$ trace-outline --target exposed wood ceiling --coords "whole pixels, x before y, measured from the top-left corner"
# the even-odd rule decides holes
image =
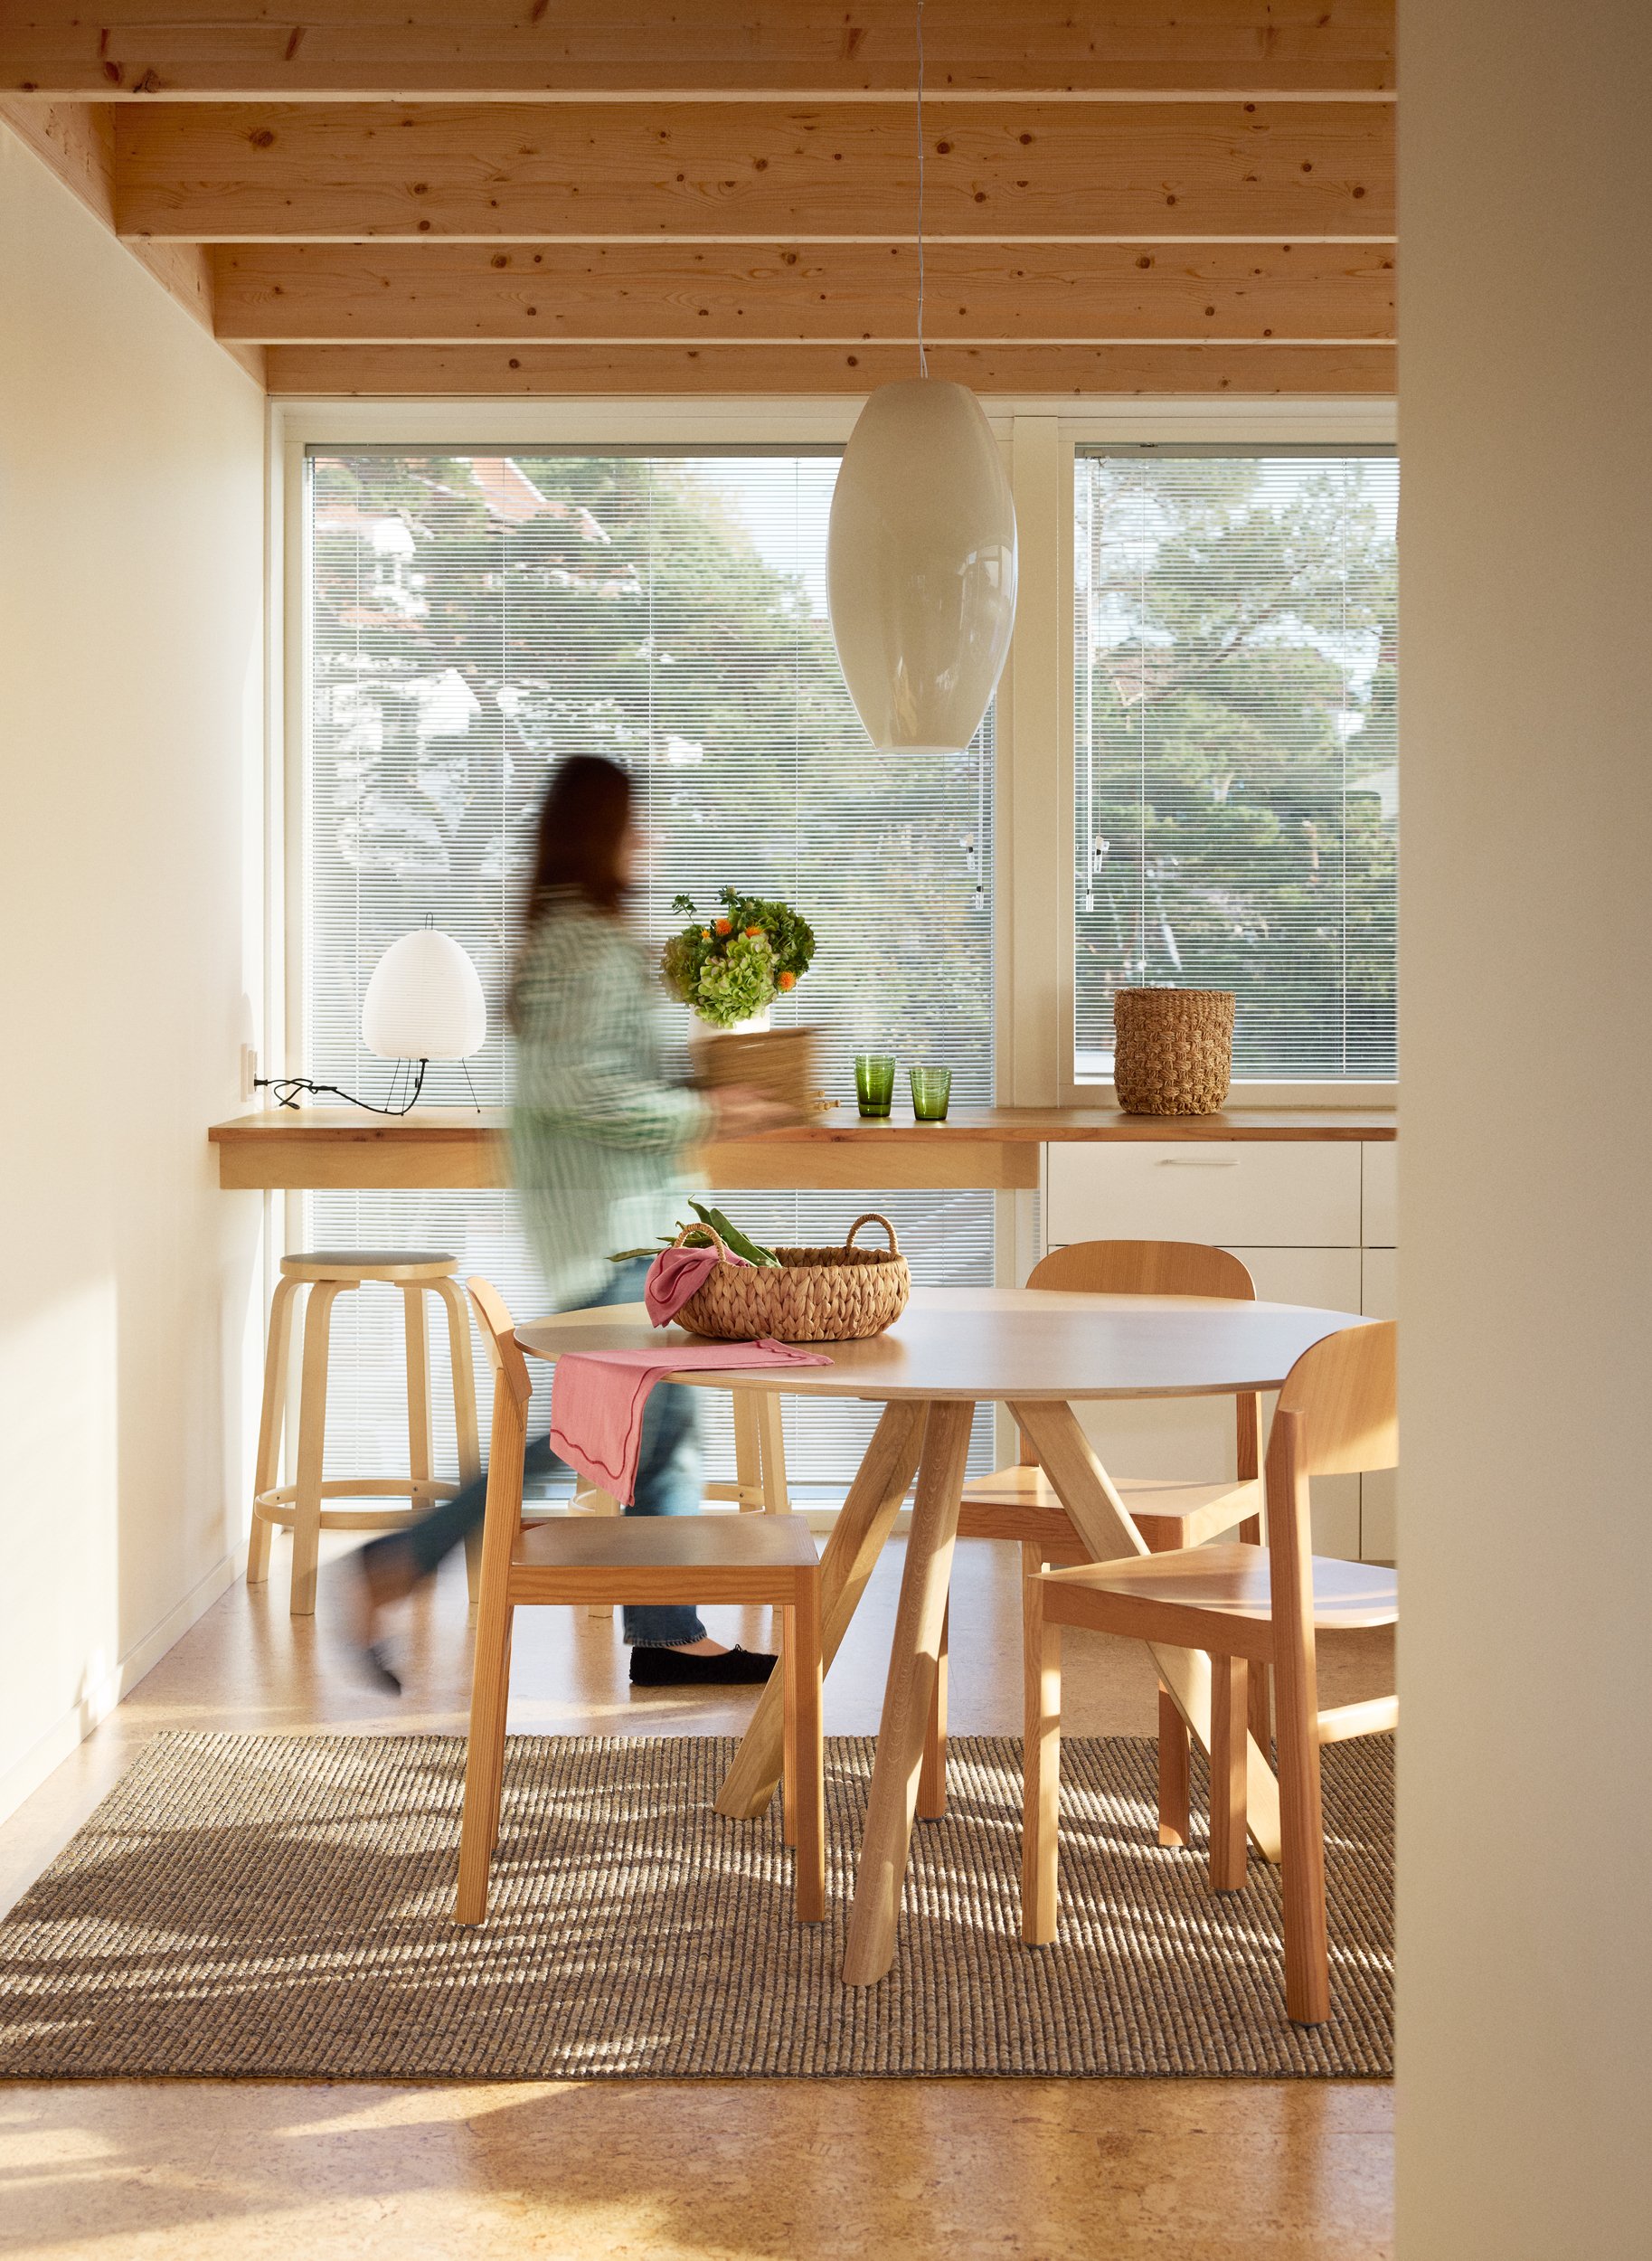
[[[0,110],[189,307],[280,393],[857,392],[915,367],[918,182],[914,0],[680,0],[677,5],[533,0],[303,0],[302,14],[257,0],[130,0],[97,16],[57,0],[7,0],[0,14]],[[925,319],[932,370],[995,392],[1386,393],[1392,385],[1394,222],[1392,0],[1101,0],[1091,9],[1034,0],[926,0],[924,128]]]

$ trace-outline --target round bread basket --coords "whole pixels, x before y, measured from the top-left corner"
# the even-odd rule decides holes
[[[1210,1113],[1221,1109],[1229,1087],[1235,999],[1232,992],[1151,987],[1119,989],[1114,996],[1115,1055],[1114,1083],[1119,1108],[1126,1112],[1168,1116]]]
[[[840,1247],[776,1247],[779,1269],[733,1262],[715,1229],[708,1225],[687,1226],[678,1236],[678,1246],[692,1237],[715,1244],[722,1260],[676,1315],[677,1323],[701,1336],[732,1341],[765,1337],[791,1343],[865,1339],[880,1333],[901,1315],[911,1291],[910,1274],[892,1225],[879,1214],[868,1213],[855,1219]],[[890,1241],[887,1250],[856,1248],[855,1235],[868,1223],[882,1225]]]

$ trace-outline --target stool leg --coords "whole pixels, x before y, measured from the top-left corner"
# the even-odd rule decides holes
[[[758,1433],[760,1499],[764,1510],[770,1513],[790,1512],[782,1416],[783,1409],[781,1396],[772,1393],[750,1393]]]
[[[404,1327],[410,1476],[415,1485],[428,1485],[431,1473],[431,1421],[430,1394],[429,1350],[421,1285],[403,1285]],[[411,1496],[411,1512],[415,1516],[430,1504],[428,1492],[415,1491]]]
[[[738,1509],[743,1513],[763,1506],[760,1429],[756,1406],[750,1393],[735,1392],[732,1398],[732,1415],[736,1468],[734,1490]]]
[[[938,1649],[936,1671],[921,1757],[916,1812],[921,1820],[938,1820],[945,1816],[948,1732],[949,1632],[949,1594],[942,1615]]]
[[[446,1309],[460,1486],[467,1486],[480,1477],[481,1466],[471,1339],[467,1301],[456,1282],[438,1280],[433,1288]],[[479,1602],[482,1527],[479,1521],[466,1540],[467,1575],[469,1602],[473,1609]]]
[[[311,1284],[305,1313],[297,1486],[294,1511],[290,1612],[294,1616],[315,1614],[326,1433],[330,1326],[333,1305],[338,1295],[357,1283],[323,1281]]]
[[[822,1652],[818,1571],[810,1571],[798,1581],[796,1605],[786,1611],[785,1651],[788,1707],[793,1715],[788,1775],[796,1805],[794,1868],[797,1918],[806,1924],[823,1920],[825,1913],[824,1752],[822,1726]]]
[[[300,1282],[284,1276],[278,1281],[271,1301],[260,1430],[255,1464],[254,1499],[278,1486],[279,1459],[295,1312],[293,1305]],[[258,1512],[255,1505],[249,1535],[246,1577],[249,1585],[267,1580],[272,1527]]]
[[[525,1433],[524,1414],[500,1379],[496,1389],[484,1544],[483,1584],[477,1627],[468,1742],[454,1920],[464,1925],[480,1924],[486,1917],[492,1852],[498,1828],[514,1607],[510,1599],[511,1561],[520,1528]]]

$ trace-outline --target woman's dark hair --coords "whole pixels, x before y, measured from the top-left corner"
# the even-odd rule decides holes
[[[628,772],[608,759],[581,754],[564,759],[551,779],[538,816],[524,924],[530,934],[548,910],[551,890],[573,889],[594,908],[611,913],[619,908],[625,891],[620,867],[620,847],[630,820],[632,792]]]

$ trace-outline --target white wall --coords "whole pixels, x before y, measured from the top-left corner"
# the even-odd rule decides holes
[[[259,1001],[263,404],[260,393],[22,146],[0,128],[0,1068],[5,1083],[0,1201],[0,1812],[7,1812],[223,1585],[249,1460],[244,1383],[257,1316],[259,1198],[217,1192],[203,1131],[239,1103],[239,1053]]]
[[[1401,1298],[1403,1435],[1400,1945],[1400,2256],[1411,2261],[1639,2261],[1652,2245],[1652,9],[1642,0],[1401,0],[1401,348],[1402,762]]]

